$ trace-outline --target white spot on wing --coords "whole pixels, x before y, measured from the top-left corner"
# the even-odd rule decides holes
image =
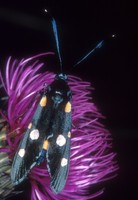
[[[31,131],[30,134],[30,138],[33,140],[37,140],[39,137],[39,133],[38,129],[35,129]]]
[[[20,149],[18,153],[18,154],[20,157],[24,157],[25,153],[25,149]]]
[[[68,164],[68,160],[66,158],[62,158],[61,163],[62,168],[63,167],[67,165]]]
[[[31,122],[28,126],[28,129],[31,129],[32,128],[32,124]]]
[[[66,141],[66,138],[62,135],[60,134],[57,138],[56,142],[58,146],[59,144],[60,148],[61,146],[65,145]]]
[[[69,130],[68,134],[68,137],[71,138],[71,132]]]

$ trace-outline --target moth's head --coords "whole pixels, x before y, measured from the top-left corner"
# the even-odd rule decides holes
[[[68,78],[66,74],[61,73],[59,74],[58,74],[55,76],[55,80],[61,80],[68,81]]]
[[[60,73],[61,74],[57,74],[55,77],[55,79],[47,88],[47,93],[54,101],[55,102],[59,103],[60,102],[64,100],[65,99],[66,99],[70,100],[71,98],[71,91],[68,85],[68,79],[66,74]]]

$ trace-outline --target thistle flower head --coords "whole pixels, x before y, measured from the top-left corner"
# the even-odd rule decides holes
[[[31,199],[35,200],[39,199],[44,200],[58,200],[75,199],[86,200],[91,199],[103,193],[103,189],[98,188],[99,183],[106,181],[114,177],[118,168],[115,159],[115,153],[112,152],[112,144],[111,137],[109,133],[100,122],[99,119],[103,117],[98,111],[95,105],[92,101],[91,94],[92,90],[91,83],[83,81],[79,78],[68,74],[68,83],[73,93],[72,104],[73,109],[72,114],[72,123],[73,125],[71,133],[72,136],[71,141],[71,145],[70,166],[68,178],[64,189],[57,195],[53,193],[50,187],[50,177],[45,162],[38,166],[33,168],[28,176],[31,186]],[[3,152],[8,155],[7,160],[11,159],[12,160],[23,134],[32,118],[40,96],[39,91],[43,90],[44,84],[49,85],[54,80],[55,74],[47,71],[44,73],[40,73],[40,69],[43,67],[43,63],[40,63],[37,58],[42,56],[42,54],[36,56],[20,60],[14,60],[10,57],[7,62],[6,67],[6,74],[4,78],[0,73],[1,81],[8,97],[6,114],[1,112],[2,116],[8,125],[6,129],[6,145],[3,145],[0,151],[0,162],[2,162],[1,156]],[[2,134],[1,130],[0,134]]]

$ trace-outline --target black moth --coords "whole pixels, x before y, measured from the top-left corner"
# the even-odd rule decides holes
[[[55,194],[59,193],[64,187],[66,183],[67,178],[69,169],[70,153],[70,142],[72,121],[71,118],[71,104],[72,94],[67,82],[67,78],[66,74],[61,73],[55,76],[55,80],[45,90],[40,99],[40,101],[32,119],[25,133],[22,141],[20,142],[18,150],[14,158],[11,171],[11,178],[14,185],[17,185],[24,181],[30,171],[34,166],[38,165],[46,159],[47,159],[47,165],[49,173],[51,177],[51,188]],[[53,32],[55,37],[58,55],[62,72],[62,61],[60,53],[56,21],[53,18],[52,21]],[[98,49],[102,47],[104,41],[103,40],[97,44],[96,47],[89,52],[79,61],[74,66],[78,65],[90,55],[94,53]]]
[[[11,176],[12,182],[16,185],[20,184],[25,179],[29,172],[34,166],[38,165],[43,162],[46,157],[47,161],[47,165],[49,173],[51,177],[51,187],[54,193],[59,193],[64,187],[67,179],[69,167],[70,154],[70,150],[71,124],[71,91],[68,85],[67,80],[67,76],[62,73],[57,75],[56,75],[55,79],[46,89],[41,96],[40,100],[31,122],[30,122],[22,140],[21,141],[17,152],[14,158],[11,171]]]
[[[46,159],[47,163],[48,170],[51,177],[51,188],[55,194],[59,193],[64,187],[67,179],[69,167],[70,155],[70,147],[71,127],[72,123],[71,116],[71,101],[72,97],[70,89],[67,82],[67,78],[66,74],[61,73],[56,75],[55,79],[45,90],[41,96],[40,100],[31,122],[30,122],[22,140],[19,145],[18,150],[14,158],[11,171],[11,178],[14,185],[17,185],[24,181],[30,171],[34,166],[38,165]],[[56,21],[52,17],[52,26],[54,35],[61,68],[62,72],[62,63],[59,46],[58,35]]]

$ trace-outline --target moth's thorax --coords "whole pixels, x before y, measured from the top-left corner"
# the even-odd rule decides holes
[[[63,94],[59,91],[55,91],[55,94],[54,92],[52,96],[52,100],[53,100],[55,104],[61,104],[59,103],[63,102]]]
[[[52,98],[52,100],[56,103],[60,103],[64,100],[69,100],[67,101],[71,100],[71,91],[66,80],[62,79],[55,79],[53,83],[52,84],[48,86],[47,91],[47,95]]]

